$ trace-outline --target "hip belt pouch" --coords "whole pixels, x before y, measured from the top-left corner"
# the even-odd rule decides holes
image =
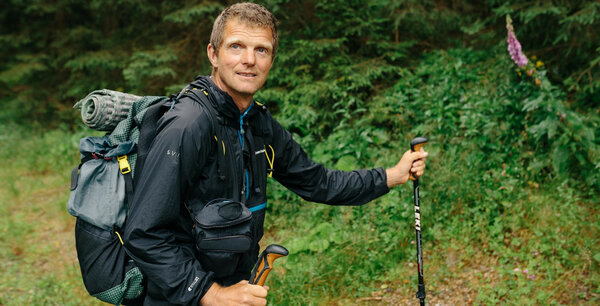
[[[215,199],[206,204],[203,208],[193,214],[195,223],[194,232],[196,239],[196,244],[197,248],[200,253],[200,262],[204,268],[213,272],[218,279],[232,275],[235,271],[242,254],[249,251],[252,245],[252,238],[251,228],[252,214],[248,208],[243,204],[239,202],[225,199]]]

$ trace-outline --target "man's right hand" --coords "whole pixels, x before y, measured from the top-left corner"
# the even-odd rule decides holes
[[[223,306],[234,305],[266,305],[267,303],[266,297],[268,292],[269,287],[249,284],[248,280],[243,280],[238,283],[228,287],[223,287],[215,283],[212,285],[200,301],[200,306],[225,305]]]

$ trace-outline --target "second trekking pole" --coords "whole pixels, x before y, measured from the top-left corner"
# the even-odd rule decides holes
[[[416,296],[420,301],[420,305],[423,306],[425,305],[425,296],[426,298],[423,271],[423,260],[422,255],[421,232],[420,209],[419,183],[418,179],[415,175],[411,173],[410,178],[413,182],[414,203],[415,215],[416,240],[417,252],[418,276],[418,290]],[[419,151],[424,144],[428,142],[428,139],[423,137],[415,137],[410,143],[411,151],[414,152]]]

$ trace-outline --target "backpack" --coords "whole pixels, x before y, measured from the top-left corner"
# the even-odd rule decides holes
[[[126,222],[129,208],[128,201],[133,199],[134,187],[139,179],[134,173],[141,173],[152,141],[156,135],[157,124],[162,115],[173,107],[179,97],[191,91],[188,86],[177,96],[145,96],[135,100],[130,95],[118,92],[105,90],[92,92],[83,101],[91,101],[90,96],[103,94],[104,103],[110,105],[101,107],[98,100],[86,110],[79,101],[83,117],[91,112],[106,111],[110,116],[95,115],[98,121],[103,120],[102,124],[83,121],[90,127],[94,128],[100,126],[109,133],[102,137],[85,137],[80,140],[81,163],[71,172],[71,191],[67,207],[69,213],[77,218],[75,228],[75,242],[82,278],[88,293],[102,301],[116,305],[141,305],[144,299],[146,282],[144,276],[133,260],[127,255],[122,238],[122,229]],[[201,95],[194,95],[196,100],[209,110],[212,125],[218,139],[223,139],[214,124],[215,111]],[[120,106],[121,112],[126,109],[126,114],[119,115],[110,104],[123,104],[123,100],[130,105]],[[107,116],[113,121],[108,123]],[[225,162],[219,157],[220,164]]]

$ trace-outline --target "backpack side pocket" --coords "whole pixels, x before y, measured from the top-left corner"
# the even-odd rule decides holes
[[[84,284],[88,292],[93,296],[105,302],[117,305],[141,297],[144,292],[144,277],[139,269],[127,255],[118,235],[113,231],[107,231],[88,223],[78,217],[75,229],[76,249]]]

